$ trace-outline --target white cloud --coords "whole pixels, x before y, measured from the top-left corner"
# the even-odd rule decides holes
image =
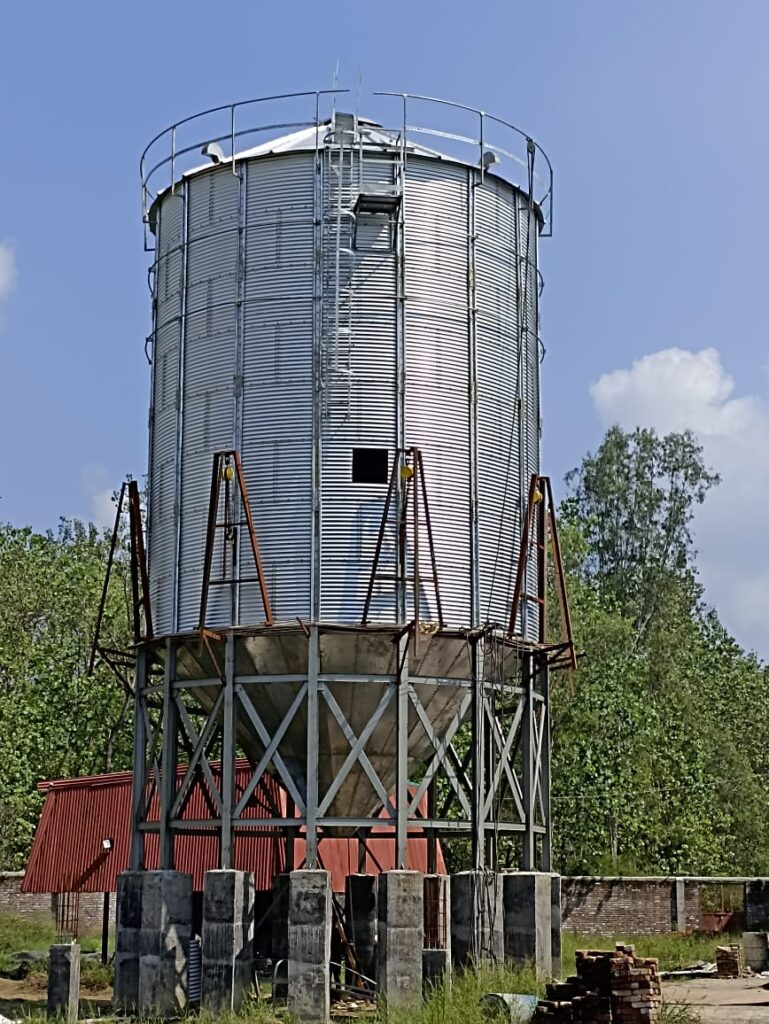
[[[707,600],[716,606],[722,620],[741,643],[769,659],[769,558],[762,557],[769,492],[769,408],[759,397],[735,395],[734,381],[724,369],[720,353],[712,347],[696,352],[671,347],[643,357],[629,367],[602,375],[589,391],[604,426],[617,422],[625,429],[648,425],[663,433],[691,429],[702,442],[706,464],[720,474],[723,482],[709,494],[696,517],[696,543]]]
[[[89,517],[96,525],[106,528],[110,528],[114,525],[115,515],[115,505],[113,501],[114,489],[108,485],[108,475],[105,467],[98,464],[90,464],[83,467],[81,474],[81,481],[83,490],[89,501],[90,506]]]
[[[15,286],[17,278],[17,272],[15,252],[15,248],[13,244],[9,239],[0,240],[0,300],[7,298],[10,294]]]

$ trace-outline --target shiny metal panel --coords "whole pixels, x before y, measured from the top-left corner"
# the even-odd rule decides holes
[[[212,452],[233,446],[233,395],[236,339],[239,179],[231,174],[214,171],[191,179],[188,184],[187,259],[183,392],[182,457],[180,485],[178,615],[176,629],[184,630],[198,625],[206,526],[208,514]],[[215,626],[231,622],[229,588],[217,587],[211,591],[209,623]]]
[[[158,199],[149,540],[151,590],[158,632],[197,626],[213,451],[236,446],[241,456],[276,620],[312,617],[313,500],[320,506],[317,616],[329,621],[358,622],[362,612],[387,485],[351,483],[352,450],[357,447],[384,448],[392,461],[399,437],[398,353],[401,336],[405,387],[403,441],[422,450],[445,619],[452,627],[507,621],[527,483],[539,465],[538,210],[510,183],[460,164],[414,153],[406,154],[401,235],[396,217],[354,215],[358,192],[399,187],[401,152],[395,144],[361,146],[359,137],[329,132],[320,137],[320,188],[313,149],[267,154],[244,161],[235,175],[230,166],[214,167],[189,179],[187,218],[180,192]],[[258,586],[243,582],[232,616],[229,587],[212,588],[208,625],[257,624],[264,618]],[[434,585],[429,578],[428,538],[423,508],[420,529],[421,619],[438,620]],[[387,622],[397,618],[394,584],[380,580],[375,587],[371,620]],[[381,572],[394,572],[395,517],[385,537]],[[240,576],[254,578],[247,534],[239,530]],[[172,620],[174,564],[178,550],[178,619]],[[318,424],[319,473],[313,473],[314,421]],[[525,631],[536,636],[535,608]],[[470,529],[475,494],[478,531]],[[402,271],[406,298],[398,298]]]
[[[168,196],[158,219],[156,259],[153,278],[153,291],[155,327],[152,349],[152,373],[150,423],[150,454],[148,478],[148,558],[150,569],[150,595],[156,629],[163,631],[172,629],[174,570],[176,560],[175,479],[177,460],[178,374],[179,370],[183,277],[182,273],[183,259],[184,202],[181,195]]]
[[[313,159],[311,153],[299,153],[248,163],[246,180],[242,416],[242,461],[274,614],[279,621],[310,614],[312,478],[312,341],[314,263],[313,230]],[[252,583],[241,588],[240,622],[261,622],[264,617],[258,586]],[[240,542],[241,577],[254,578],[255,571],[246,533],[242,530]]]
[[[467,174],[464,168],[447,166],[422,158],[409,158],[406,171],[405,244],[407,283],[405,335],[406,369],[405,441],[422,450],[444,615],[450,625],[470,624],[470,572],[471,550],[470,527],[470,444],[468,298],[468,253]],[[420,616],[428,620],[438,621],[433,581],[425,580],[420,598]],[[428,575],[428,534],[424,524],[420,531],[420,576]]]

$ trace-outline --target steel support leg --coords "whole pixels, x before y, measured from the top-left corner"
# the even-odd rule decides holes
[[[146,712],[144,691],[148,683],[148,655],[145,646],[139,646],[136,657],[136,666],[134,684],[134,738],[132,796],[132,824],[130,862],[130,870],[140,870],[144,863],[144,835],[138,825],[147,782],[147,745]]]
[[[306,869],[314,869],[318,867],[318,842],[317,825],[318,803],[318,758],[319,736],[319,702],[318,679],[320,664],[319,635],[318,627],[314,625],[310,629],[308,645],[307,738],[306,807]]]
[[[221,790],[223,808],[222,812],[220,858],[220,868],[232,869],[234,860],[234,841],[232,819],[235,802],[234,798],[235,768],[235,726],[236,706],[235,683],[235,636],[230,632],[226,637],[225,660],[225,688],[223,708],[222,761]]]
[[[521,868],[527,872],[535,869],[534,799],[536,780],[536,745],[534,733],[534,674],[535,668],[532,655],[528,653],[523,656],[523,709],[521,731],[523,805],[525,830],[523,834],[523,845],[521,863]]]
[[[472,712],[472,755],[473,777],[472,812],[472,865],[474,870],[481,870],[485,865],[485,822],[484,807],[486,791],[485,771],[486,757],[485,743],[486,731],[485,725],[483,649],[484,641],[483,637],[477,637],[471,640],[471,664],[473,693]]]
[[[544,703],[541,745],[542,749],[540,769],[540,789],[544,814],[544,825],[546,830],[542,838],[542,871],[547,872],[552,871],[552,834],[551,811],[551,732],[549,678],[549,668],[546,656],[542,656],[539,667],[539,685],[543,698]]]
[[[170,638],[166,640],[163,703],[163,738],[160,791],[159,858],[159,868],[170,871],[174,866],[174,836],[171,827],[171,810],[175,801],[177,781],[177,752],[178,718],[173,685],[176,675],[176,645]]]
[[[408,790],[408,734],[409,696],[409,643],[412,630],[406,630],[397,641],[396,655],[397,661],[397,744],[396,789],[397,811],[396,846],[395,866],[399,871],[407,868],[408,815],[409,795]]]

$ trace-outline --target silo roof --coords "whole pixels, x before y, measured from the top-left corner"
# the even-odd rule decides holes
[[[334,130],[334,121],[330,120],[316,127],[313,125],[264,142],[256,146],[235,153],[235,161],[294,152],[310,151],[315,149],[317,143],[322,143],[326,133]],[[383,149],[394,149],[400,147],[400,136],[397,131],[385,128],[373,121],[359,118],[357,123],[362,145]],[[406,146],[408,154],[450,161],[456,163],[458,159],[445,153],[419,145],[408,139]],[[190,177],[209,170],[214,166],[210,161],[185,171],[182,177]]]

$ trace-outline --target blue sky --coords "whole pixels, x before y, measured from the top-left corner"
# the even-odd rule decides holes
[[[104,516],[104,495],[127,473],[144,473],[149,376],[142,350],[150,322],[139,204],[137,157],[152,134],[184,115],[237,98],[329,86],[338,60],[341,86],[374,88],[422,92],[467,102],[518,123],[543,143],[556,169],[555,237],[542,242],[544,366],[544,469],[559,481],[612,422],[696,429],[724,483],[698,519],[697,539],[707,593],[739,640],[769,656],[769,562],[763,536],[769,481],[769,373],[766,239],[769,233],[769,134],[764,113],[769,89],[769,5],[763,0],[637,0],[540,0],[536,4],[494,0],[475,5],[448,0],[267,4],[38,2],[3,4],[0,38],[0,120],[4,150],[0,174],[0,520],[42,529],[56,524],[59,515]]]

